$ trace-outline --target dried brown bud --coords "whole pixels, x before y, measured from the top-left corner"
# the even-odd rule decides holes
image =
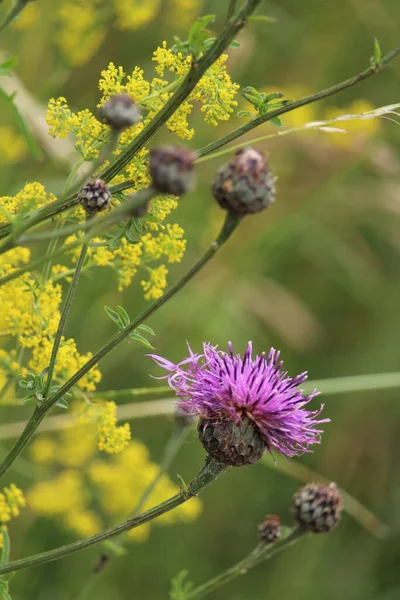
[[[299,489],[295,494],[293,499],[292,510],[293,516],[303,529],[316,533],[330,532],[336,526],[340,519],[340,514],[342,507],[342,497],[335,483],[331,483],[328,485],[315,483],[311,483]]]
[[[78,197],[81,204],[88,213],[94,214],[107,208],[110,204],[112,196],[106,183],[101,179],[95,179],[88,182],[79,192]]]
[[[280,538],[281,534],[281,521],[279,516],[275,515],[267,515],[264,521],[258,526],[258,530],[260,541],[266,544],[274,543]]]
[[[195,182],[194,161],[196,157],[195,153],[188,149],[183,147],[165,146],[167,147],[157,148],[150,151],[150,159],[149,166],[152,179],[152,185],[158,192],[178,196],[182,195],[193,189]]]
[[[199,422],[198,429],[200,440],[204,447],[211,456],[218,461],[231,466],[242,466],[255,463],[263,456],[265,449],[265,444],[262,436],[259,430],[252,421],[246,418],[237,422],[232,420],[212,419],[201,418]]]
[[[140,120],[141,114],[140,108],[136,105],[131,97],[127,94],[118,94],[113,96],[102,105],[100,109],[100,114],[103,121],[107,124],[115,131],[121,131],[135,124]]]
[[[239,215],[252,214],[257,213],[267,208],[275,200],[275,192],[274,179],[262,153],[254,148],[249,147],[237,151],[235,156],[231,162],[221,167],[217,172],[214,180],[212,189],[214,196],[222,208]]]

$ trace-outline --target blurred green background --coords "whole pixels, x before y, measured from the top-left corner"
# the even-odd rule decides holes
[[[251,339],[257,352],[278,346],[290,374],[308,370],[312,379],[399,370],[400,223],[399,130],[396,123],[384,119],[345,134],[303,132],[261,144],[277,177],[277,203],[259,217],[248,218],[217,258],[182,292],[147,322],[157,333],[156,352],[177,361],[186,355],[186,339],[197,352],[203,340],[225,347],[229,339],[240,352]],[[347,515],[334,533],[305,541],[209,596],[211,600],[289,600],[337,599],[390,600],[400,597],[400,537],[399,394],[398,390],[326,396],[325,414],[332,420],[314,453],[296,460],[337,482],[390,526],[389,539],[377,539]],[[366,68],[377,36],[385,53],[400,42],[400,3],[396,0],[285,0],[263,3],[262,11],[277,18],[276,24],[255,23],[240,35],[241,48],[230,52],[229,73],[239,84],[284,91],[293,98],[322,89]],[[188,569],[190,578],[198,585],[243,557],[257,542],[256,526],[267,513],[277,513],[289,524],[291,495],[300,484],[274,467],[272,460],[268,469],[264,464],[230,471],[202,495],[205,510],[195,524],[153,529],[149,542],[130,545],[127,555],[115,562],[90,597],[99,600],[167,599],[170,579],[182,568]],[[154,19],[136,31],[119,31],[111,25],[102,45],[87,63],[71,69],[55,47],[52,14],[57,3],[40,0],[41,17],[28,28],[10,29],[2,36],[2,49],[18,55],[17,73],[26,87],[43,107],[51,96],[65,95],[73,108],[94,110],[98,100],[97,84],[100,71],[111,61],[129,71],[137,64],[150,71],[152,51],[164,40],[172,44],[174,34],[185,38],[185,26],[169,1],[161,3]],[[122,304],[132,316],[145,306],[138,279],[120,296],[107,270],[101,269],[91,279],[83,278],[67,327],[82,352],[97,349],[113,333],[113,327],[102,306]],[[96,547],[62,560],[18,573],[11,587],[15,600],[75,599],[88,577],[99,551]],[[223,219],[209,192],[214,170],[225,161],[222,157],[199,165],[197,190],[183,199],[172,218],[184,228],[189,245],[183,263],[170,268],[170,281],[176,281],[211,240]],[[400,64],[399,59],[380,74],[328,100],[282,119],[286,126],[329,116],[332,107],[347,113],[368,101],[367,108],[399,102]],[[140,346],[124,344],[102,363],[102,390],[153,385],[148,374],[159,374]],[[50,191],[59,192],[68,173],[66,164],[47,154],[38,160],[28,156],[16,166],[1,167],[0,194],[12,195],[28,180],[40,180]],[[74,538],[51,522],[22,516],[11,527],[14,558],[49,549]],[[173,424],[165,416],[132,421],[132,435],[148,444],[152,460],[159,461]],[[204,453],[193,432],[169,474],[190,480],[202,463]],[[198,112],[191,118],[197,134],[189,144],[196,149],[242,124],[236,117],[217,128],[205,126]],[[221,24],[227,1],[199,3],[198,14],[218,13],[216,27]],[[10,108],[2,103],[1,124],[13,122]],[[31,413],[29,409],[12,410],[16,421]],[[254,132],[254,136],[277,131],[269,124]],[[168,141],[170,136],[164,129],[151,144]],[[23,489],[26,484],[21,474],[9,474]],[[242,99],[239,108],[249,108]]]

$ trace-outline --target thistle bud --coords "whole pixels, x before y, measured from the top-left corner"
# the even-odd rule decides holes
[[[258,530],[259,536],[261,542],[267,544],[275,543],[279,539],[281,535],[281,521],[279,516],[275,515],[267,515],[264,521],[258,526]]]
[[[118,94],[113,96],[108,100],[104,104],[100,109],[100,114],[103,121],[115,131],[121,131],[135,124],[140,120],[141,114],[140,108],[136,105],[131,97],[127,94]]]
[[[158,192],[180,196],[188,192],[193,188],[195,184],[194,161],[196,157],[195,153],[188,149],[181,147],[166,146],[161,148],[154,149],[150,151],[150,159],[149,166],[152,179],[152,185]]]
[[[232,161],[219,169],[216,174],[212,189],[214,196],[222,208],[239,215],[254,214],[266,209],[275,199],[275,193],[274,178],[271,174],[270,170],[262,153],[254,148],[249,147],[237,151]]]
[[[85,210],[90,214],[94,214],[107,208],[110,204],[112,196],[106,183],[101,179],[95,179],[88,182],[80,191],[78,195],[78,199]]]
[[[298,490],[295,494],[293,499],[292,510],[293,516],[303,529],[316,533],[330,532],[336,526],[340,519],[340,514],[342,507],[342,497],[335,483],[331,483],[328,485],[311,483]]]
[[[259,430],[251,419],[245,418],[236,422],[232,420],[222,419],[212,419],[202,418],[199,422],[198,429],[200,441],[211,457],[222,463],[232,466],[242,466],[255,463],[263,456],[265,449],[265,443]]]

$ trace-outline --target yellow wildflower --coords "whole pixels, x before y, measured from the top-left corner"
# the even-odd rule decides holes
[[[162,296],[167,285],[166,277],[168,273],[168,269],[164,265],[160,265],[160,266],[149,270],[149,277],[148,281],[141,280],[141,285],[145,291],[144,298],[147,300],[153,299],[153,300],[157,299]]]
[[[71,377],[92,357],[92,353],[89,352],[84,355],[80,354],[77,349],[75,340],[71,339],[66,339],[63,337],[60,344],[55,367],[55,376],[58,381],[65,381]],[[28,364],[30,369],[37,374],[41,373],[48,365],[50,360],[53,343],[53,339],[42,336],[38,343],[34,347],[32,353],[32,357]],[[99,370],[94,366],[76,385],[85,391],[90,392],[94,391],[101,378],[101,374]]]
[[[21,214],[40,207],[55,200],[57,198],[51,193],[47,194],[43,185],[37,182],[33,182],[25,185],[24,188],[13,197],[5,196],[0,198],[0,223],[5,222],[8,220],[5,215],[15,215],[16,213]]]
[[[71,469],[62,472],[51,480],[41,481],[37,482],[28,490],[27,494],[28,504],[32,511],[39,515],[52,516],[61,516],[68,513],[84,509],[86,506],[88,495],[85,489],[83,478],[79,472]]]
[[[121,426],[117,426],[117,405],[113,402],[108,402],[101,406],[98,414],[97,421],[98,449],[110,454],[116,454],[122,451],[128,444],[131,437],[130,427],[128,422]]]
[[[15,484],[11,484],[8,488],[6,486],[3,490],[3,493],[0,493],[0,523],[3,524],[9,522],[13,517],[17,517],[20,513],[20,508],[25,507],[26,501],[23,493]]]

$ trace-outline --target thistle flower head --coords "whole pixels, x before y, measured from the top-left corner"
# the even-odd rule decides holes
[[[316,533],[326,533],[331,531],[339,522],[342,508],[342,496],[335,483],[332,482],[328,485],[316,483],[311,483],[299,489],[294,496],[292,506],[292,512],[295,519],[304,530]]]
[[[201,439],[211,455],[214,450],[220,460],[220,454],[229,450],[231,458],[229,464],[236,464],[232,454],[236,443],[234,439],[238,432],[231,431],[229,440],[221,439],[220,428],[230,429],[235,423],[243,433],[251,424],[255,436],[250,442],[248,433],[240,438],[239,454],[244,454],[243,441],[246,447],[251,447],[250,460],[245,463],[241,457],[238,464],[247,464],[260,458],[259,439],[269,452],[276,451],[290,457],[310,451],[310,446],[320,441],[321,430],[316,427],[330,419],[317,420],[323,406],[311,412],[303,408],[319,393],[315,390],[309,395],[305,395],[299,387],[307,378],[306,371],[293,378],[289,377],[287,372],[282,370],[283,363],[279,359],[281,353],[272,348],[267,356],[263,353],[253,358],[251,342],[242,356],[234,354],[230,342],[228,354],[207,343],[203,343],[203,354],[194,354],[189,345],[189,356],[177,365],[159,356],[151,355],[157,364],[168,371],[168,383],[180,399],[179,406],[188,413],[200,417],[199,430],[204,434],[218,423],[218,432],[211,431],[208,447]]]

